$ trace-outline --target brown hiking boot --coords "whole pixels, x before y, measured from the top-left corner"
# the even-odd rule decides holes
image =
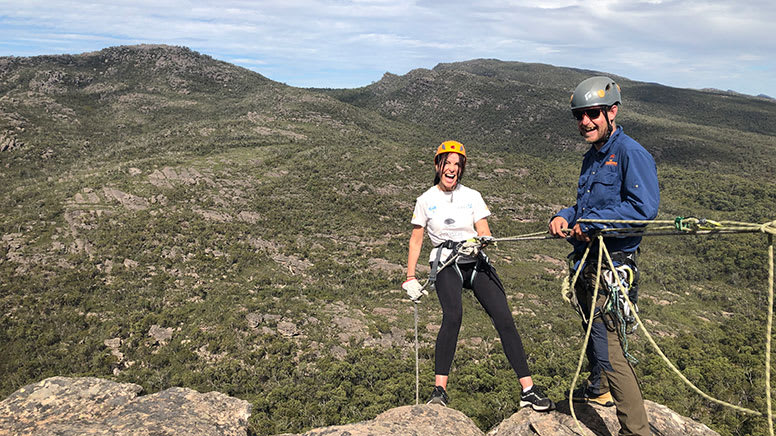
[[[580,388],[575,390],[571,399],[575,402],[580,402],[597,404],[606,407],[610,407],[614,406],[613,398],[610,392],[601,393],[596,395],[590,392],[584,388]]]

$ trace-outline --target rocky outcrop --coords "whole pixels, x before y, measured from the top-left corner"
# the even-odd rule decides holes
[[[571,415],[568,400],[558,402],[557,410],[550,413],[538,413],[528,409],[523,409],[502,422],[486,434],[490,436],[579,436],[580,432]],[[653,435],[714,436],[720,435],[703,424],[680,415],[665,406],[645,400],[645,404],[651,428]],[[577,417],[586,435],[605,436],[617,436],[620,427],[616,415],[616,408],[584,404],[575,404],[574,410]]]
[[[524,408],[498,425],[486,434],[479,430],[472,420],[462,413],[451,408],[423,405],[397,407],[377,416],[374,420],[353,424],[315,429],[300,435],[287,434],[278,436],[367,436],[376,435],[421,436],[580,436],[579,430],[573,420],[567,401],[558,404],[558,410],[548,413],[540,413]],[[679,415],[662,405],[646,401],[646,406],[653,435],[719,436],[718,433],[701,424]],[[616,436],[620,427],[617,421],[615,408],[576,404],[575,412],[586,436]]]
[[[248,435],[247,421],[252,407],[248,402],[215,392],[204,394],[186,388],[171,388],[156,394],[138,397],[141,387],[134,384],[120,383],[94,378],[76,378],[54,377],[22,388],[0,403],[0,435],[178,435]],[[560,401],[556,411],[541,414],[528,409],[522,409],[485,434],[463,413],[451,408],[424,405],[404,406],[388,410],[370,421],[314,429],[300,435],[285,434],[280,436],[367,436],[374,435],[421,436],[579,436],[579,430],[571,416],[568,401]],[[706,426],[679,415],[662,405],[645,401],[653,435],[720,436]],[[619,429],[615,408],[575,403],[575,412],[586,436],[615,436]]]
[[[388,410],[369,421],[353,424],[313,429],[303,434],[303,436],[361,436],[382,435],[405,436],[482,436],[483,432],[476,426],[472,420],[462,413],[454,409],[437,406],[417,405],[419,406],[404,406]],[[277,436],[301,436],[287,434]]]
[[[171,388],[155,394],[137,397],[142,387],[134,384],[113,382],[96,378],[76,378],[54,377],[21,388],[0,403],[0,435],[33,435],[37,436],[58,435],[180,435],[246,436],[247,432],[247,422],[251,408],[250,403],[215,392],[203,394],[187,388]]]

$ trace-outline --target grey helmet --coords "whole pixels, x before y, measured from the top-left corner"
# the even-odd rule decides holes
[[[611,78],[603,76],[595,76],[582,81],[576,88],[571,97],[570,103],[572,110],[598,106],[610,106],[621,103],[620,87]]]

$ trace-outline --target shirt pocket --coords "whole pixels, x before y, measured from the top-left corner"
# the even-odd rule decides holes
[[[592,200],[597,206],[620,202],[620,187],[621,183],[619,175],[616,171],[600,171],[594,178],[591,185]]]
[[[588,175],[581,175],[579,178],[578,185],[578,189],[577,198],[581,198],[584,194],[586,189],[586,185],[589,177]]]

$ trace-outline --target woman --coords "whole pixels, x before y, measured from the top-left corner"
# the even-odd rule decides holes
[[[520,337],[516,329],[503,287],[493,267],[482,254],[462,255],[450,266],[434,271],[450,257],[457,243],[479,236],[491,236],[486,217],[490,215],[480,193],[459,183],[465,173],[466,153],[463,145],[455,141],[445,141],[438,147],[434,161],[436,171],[434,185],[417,199],[412,220],[413,228],[409,244],[407,280],[402,286],[415,302],[424,291],[415,277],[416,266],[420,253],[425,229],[435,247],[431,252],[430,260],[432,267],[431,280],[434,284],[443,312],[442,323],[436,340],[435,357],[435,387],[428,403],[446,405],[449,401],[446,389],[462,319],[462,287],[472,289],[475,296],[491,318],[499,334],[505,353],[523,388],[521,396],[520,407],[530,406],[537,411],[553,410],[554,404],[533,383]]]

